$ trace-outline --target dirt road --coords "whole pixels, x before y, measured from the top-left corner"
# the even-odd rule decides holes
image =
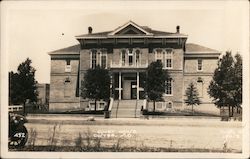
[[[91,137],[100,139],[101,144],[107,145],[111,145],[119,141],[121,146],[140,146],[140,145],[152,147],[177,148],[190,148],[213,149],[231,149],[237,151],[242,151],[242,131],[241,122],[224,122],[214,119],[187,119],[183,118],[181,119],[152,119],[148,120],[142,119],[117,119],[111,120],[99,119],[95,121],[90,121],[82,120],[82,124],[74,124],[78,121],[67,121],[66,123],[62,122],[36,123],[27,123],[26,125],[29,131],[29,139],[28,144],[43,145],[48,145],[53,144],[65,146],[66,145],[75,145],[79,134],[82,138]],[[52,138],[54,139],[52,144]]]

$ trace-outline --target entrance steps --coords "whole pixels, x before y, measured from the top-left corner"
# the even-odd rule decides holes
[[[112,107],[111,113],[111,117],[114,118],[136,118],[140,117],[141,109],[142,104],[143,106],[143,100],[115,100]]]

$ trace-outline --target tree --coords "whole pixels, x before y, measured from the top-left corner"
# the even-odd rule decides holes
[[[146,84],[146,92],[149,99],[153,101],[153,111],[155,111],[155,103],[157,100],[161,100],[162,96],[165,91],[165,82],[166,80],[169,76],[167,71],[163,70],[163,66],[161,62],[159,61],[155,61],[150,64],[147,69]]]
[[[95,100],[95,112],[96,110],[96,102],[101,99],[105,100],[107,102],[110,97],[110,78],[108,70],[104,69],[99,66],[98,66],[94,69],[88,69],[84,77],[84,79],[82,82],[81,92],[81,96],[84,98],[88,98],[92,100]]]
[[[233,111],[234,107],[238,107],[241,105],[242,101],[242,60],[241,55],[237,54],[234,59],[231,53],[232,52],[226,52],[226,54],[220,59],[218,63],[218,67],[215,69],[212,81],[210,83],[209,87],[208,92],[211,97],[213,97],[213,101],[214,101],[216,106],[220,108],[226,106],[224,107],[228,107],[229,113],[229,117],[233,115]]]
[[[234,71],[235,78],[233,78],[233,86],[235,86],[236,93],[235,96],[236,97],[235,100],[235,105],[237,108],[237,110],[240,106],[241,108],[242,100],[242,58],[240,54],[236,54],[235,56],[235,60]]]
[[[198,93],[197,89],[196,88],[192,82],[191,82],[188,87],[185,93],[187,97],[187,99],[185,99],[185,103],[189,106],[190,104],[192,107],[192,113],[194,114],[193,106],[195,105],[199,105],[201,103],[198,96],[199,96]]]
[[[28,98],[30,102],[37,102],[37,94],[38,96],[37,87],[37,82],[35,79],[35,71],[36,71],[31,65],[32,61],[28,58],[18,66],[17,73],[13,73],[12,70],[9,74],[9,80],[10,84],[9,85],[9,89],[10,103],[15,104],[23,104],[23,110],[24,114],[26,113],[25,110],[25,104]]]

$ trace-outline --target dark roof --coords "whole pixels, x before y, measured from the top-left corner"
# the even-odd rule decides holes
[[[187,36],[187,35],[179,33],[174,33],[162,31],[154,30],[150,28],[147,26],[140,26],[137,24],[131,21],[130,22],[135,25],[136,25],[149,33],[153,34],[153,36]],[[124,25],[122,26],[120,26],[114,30],[110,31],[100,32],[88,34],[84,34],[76,36],[76,38],[85,37],[108,37],[108,34],[111,33],[117,29],[122,28],[120,27],[126,26]]]
[[[186,50],[185,54],[202,53],[217,53],[218,55],[219,51],[209,48],[196,44],[192,43],[187,43],[186,46]],[[68,55],[79,54],[80,50],[80,44],[76,44],[78,45],[75,45],[64,48],[53,51],[48,54],[52,55],[56,55],[59,54],[64,55]]]
[[[186,51],[187,55],[189,53],[219,53],[219,51],[203,46],[197,44],[191,43],[187,43],[186,46]]]
[[[176,35],[177,37],[177,35],[181,36],[185,36],[185,34],[175,33],[161,31],[155,30],[153,30],[149,28],[145,29],[143,30],[145,30],[150,33],[151,33],[156,36],[172,36],[170,35],[174,36]],[[83,37],[81,36],[88,37],[107,37],[109,33],[113,32],[111,31],[106,31],[104,32],[100,32],[88,34],[84,34],[76,36],[77,37]]]
[[[69,54],[67,55],[72,54],[79,54],[80,48],[80,44],[75,45],[64,48],[60,49],[50,52],[49,51],[49,55],[58,54]]]

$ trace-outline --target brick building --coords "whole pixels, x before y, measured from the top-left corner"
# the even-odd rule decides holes
[[[145,74],[146,68],[152,61],[159,60],[163,63],[164,69],[168,70],[170,77],[166,82],[167,86],[163,95],[165,102],[159,103],[158,109],[184,109],[186,106],[184,102],[185,94],[185,90],[192,80],[198,89],[202,104],[199,108],[208,110],[215,108],[215,106],[211,107],[212,101],[207,93],[207,89],[215,68],[217,67],[217,62],[220,54],[218,51],[196,44],[186,43],[188,36],[184,34],[180,33],[180,27],[176,26],[176,32],[174,33],[154,30],[146,26],[140,26],[130,20],[129,22],[111,31],[96,33],[93,32],[91,27],[88,28],[88,34],[80,35],[76,37],[80,44],[54,51],[49,53],[51,57],[51,72],[50,95],[50,111],[62,111],[76,109],[81,109],[86,110],[91,109],[91,101],[79,97],[80,93],[81,82],[86,71],[90,68],[94,68],[98,65],[109,70],[112,81],[111,83],[114,95],[114,102],[112,102],[112,109],[121,109],[127,104],[138,107],[144,96],[144,89],[142,86],[142,79]]]

